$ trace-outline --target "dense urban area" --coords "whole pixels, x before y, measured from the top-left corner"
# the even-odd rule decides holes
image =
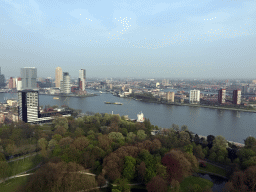
[[[130,119],[126,116],[104,113],[82,113],[78,110],[65,105],[59,106],[40,106],[38,99],[41,94],[53,95],[55,100],[61,97],[87,97],[96,96],[104,92],[115,96],[133,99],[139,102],[146,102],[170,105],[191,105],[199,107],[208,107],[255,112],[256,96],[256,80],[177,79],[85,79],[85,69],[79,70],[79,78],[71,79],[68,73],[57,67],[55,79],[47,78],[37,78],[37,68],[21,68],[21,77],[14,78],[10,77],[6,82],[3,78],[1,93],[18,93],[18,98],[5,98],[1,105],[0,148],[0,191],[110,191],[114,192],[141,191],[185,191],[256,191],[256,138],[249,135],[242,144],[227,141],[222,135],[216,135],[200,136],[200,133],[194,133],[189,130],[187,125],[180,126],[173,123],[170,128],[163,128],[151,124],[150,119],[144,118],[143,113],[138,114],[138,119]],[[96,94],[87,93],[90,89],[97,90]],[[210,179],[205,179],[206,174]],[[223,184],[218,186],[218,182]]]

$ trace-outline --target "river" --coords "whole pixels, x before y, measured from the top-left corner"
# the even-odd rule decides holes
[[[60,106],[65,104],[74,109],[81,109],[83,113],[89,112],[100,113],[111,113],[123,115],[127,115],[132,119],[137,119],[137,115],[141,110],[143,113],[145,118],[149,118],[152,124],[165,128],[170,128],[173,123],[180,126],[187,125],[190,130],[195,133],[206,136],[211,134],[216,136],[220,135],[224,136],[227,140],[242,143],[244,143],[244,139],[251,135],[251,136],[256,137],[256,113],[234,111],[230,110],[204,108],[185,106],[165,105],[163,104],[147,103],[126,98],[122,98],[116,97],[109,93],[103,93],[98,96],[84,98],[68,97],[62,97],[58,100],[53,99],[54,96],[44,95],[39,95],[39,105],[56,105]],[[4,102],[4,98],[13,98],[17,99],[17,93],[0,93],[0,102]],[[104,104],[104,101],[113,102],[120,102],[124,105],[116,105]],[[88,90],[88,92],[94,93],[96,91]]]

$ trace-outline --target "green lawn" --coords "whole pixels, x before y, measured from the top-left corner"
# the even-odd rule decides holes
[[[202,189],[206,187],[207,186],[213,187],[211,186],[213,186],[213,182],[210,181],[206,179],[204,179],[200,177],[188,176],[190,177],[185,178],[180,184],[180,190],[181,192],[185,192],[187,191],[187,187],[190,185],[198,184]]]
[[[218,167],[211,164],[208,164],[206,161],[206,168],[199,167],[199,171],[197,172],[200,172],[200,170],[209,172],[214,173],[221,175],[225,177],[227,176],[227,171],[223,169]],[[204,173],[203,171],[202,173]]]
[[[0,186],[0,191],[5,192],[13,192],[18,191],[18,188],[22,185],[24,185],[27,181],[28,177],[27,176],[23,176],[25,177],[22,177],[11,179],[5,182],[6,183],[1,183]]]
[[[10,176],[12,176],[23,172],[33,168],[37,166],[42,160],[42,159],[41,155],[37,155],[35,156],[30,157],[23,159],[25,160],[20,160],[8,163],[10,168]]]

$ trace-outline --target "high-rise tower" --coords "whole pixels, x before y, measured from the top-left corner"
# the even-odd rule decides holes
[[[30,123],[34,122],[38,120],[39,110],[39,99],[38,92],[39,91],[26,89],[27,90],[18,91],[18,113],[19,119],[25,122],[26,123]]]
[[[5,82],[5,77],[2,73],[1,75],[1,66],[0,69],[0,88],[5,87],[6,83]]]
[[[237,104],[235,105],[241,104],[241,91],[239,88],[238,90],[234,90],[233,93],[233,104]]]
[[[226,97],[226,89],[220,89],[218,92],[218,103],[223,104],[225,103]]]
[[[60,86],[61,88],[60,83],[63,79],[62,75],[62,71],[61,67],[57,67],[55,71],[55,86],[56,88],[60,88]]]
[[[86,70],[85,69],[81,69],[80,71],[79,69],[79,77],[78,81],[79,89],[80,90],[84,91],[85,89],[85,84],[86,74]]]
[[[71,92],[71,88],[70,77],[68,72],[63,72],[63,81],[61,81],[61,92],[67,94],[69,94]]]
[[[37,75],[37,69],[34,67],[27,67],[25,68],[21,68],[21,74],[22,84],[22,88],[23,90],[30,89],[37,89],[37,81],[36,83]]]

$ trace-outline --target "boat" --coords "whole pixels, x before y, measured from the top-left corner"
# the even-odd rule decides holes
[[[59,97],[53,97],[53,99],[59,99]]]
[[[107,101],[103,102],[106,104],[110,104],[123,105],[122,103],[118,102],[110,103],[112,102],[105,102]]]
[[[140,114],[137,114],[137,122],[144,122],[145,118],[144,119],[144,115],[141,111]]]
[[[114,104],[119,105],[123,105],[123,104],[119,102],[115,102]]]

